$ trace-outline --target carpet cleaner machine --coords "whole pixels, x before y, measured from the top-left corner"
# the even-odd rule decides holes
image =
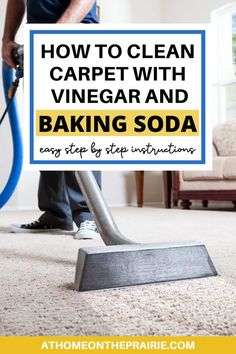
[[[136,243],[123,236],[117,227],[94,177],[91,171],[75,171],[75,177],[96,223],[105,246],[79,248],[76,270],[74,288],[79,291],[84,291],[113,288],[170,281],[213,276],[217,275],[216,270],[204,244],[197,242],[162,243],[152,244]],[[23,47],[21,46],[14,51],[13,56],[16,62],[15,78],[13,80],[13,71],[3,62],[3,85],[7,106],[0,121],[0,126],[8,112],[12,134],[14,155],[11,172],[6,186],[0,194],[0,207],[7,203],[14,191],[21,173],[23,150],[17,111],[14,98],[20,79],[23,75]]]

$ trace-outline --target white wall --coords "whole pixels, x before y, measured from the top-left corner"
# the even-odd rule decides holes
[[[160,10],[161,0],[117,0],[98,0],[98,4],[100,5],[100,9],[101,21],[107,23],[155,23],[160,22]]]
[[[211,11],[230,2],[229,0],[161,0],[161,22],[166,23],[206,23],[210,22]]]

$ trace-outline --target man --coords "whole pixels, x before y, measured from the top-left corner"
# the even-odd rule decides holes
[[[16,225],[11,226],[13,232],[19,232],[23,233],[28,232],[47,232],[66,233],[73,231],[73,220],[79,228],[74,237],[78,239],[89,238],[97,238],[99,235],[94,222],[81,192],[77,183],[73,172],[69,171],[64,172],[62,171],[41,171],[40,176],[38,196],[39,209],[44,212],[38,220],[28,224]],[[4,61],[11,67],[16,67],[12,57],[12,52],[18,45],[15,41],[15,37],[23,18],[26,9],[27,12],[27,23],[98,23],[96,12],[96,0],[27,0],[25,5],[25,0],[8,0],[5,23],[4,33],[2,43],[2,56]],[[95,178],[100,186],[101,172],[94,172]]]

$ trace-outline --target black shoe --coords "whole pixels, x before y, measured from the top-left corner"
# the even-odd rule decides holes
[[[47,233],[64,234],[68,234],[66,233],[72,234],[73,232],[73,228],[68,228],[56,227],[53,225],[51,225],[39,220],[37,220],[33,222],[28,224],[12,224],[11,227],[11,232],[16,233]]]

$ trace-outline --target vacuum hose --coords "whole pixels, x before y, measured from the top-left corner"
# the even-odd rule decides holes
[[[13,159],[11,171],[6,185],[0,194],[0,209],[5,205],[12,195],[17,185],[21,172],[22,168],[23,156],[23,151],[22,140],[16,104],[15,100],[14,98],[9,106],[9,118],[12,136],[13,146]],[[13,70],[3,63],[2,70],[3,84],[5,97],[7,105],[9,103],[8,92],[11,86],[14,79]]]

